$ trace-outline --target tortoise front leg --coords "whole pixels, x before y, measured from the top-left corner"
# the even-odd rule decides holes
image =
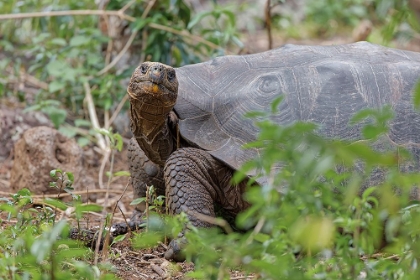
[[[148,158],[140,147],[135,138],[134,137],[130,139],[128,147],[128,152],[129,170],[131,174],[131,183],[133,187],[134,199],[142,197],[146,197],[147,186],[154,186],[157,196],[165,194],[165,187],[163,177],[163,168],[153,162]],[[128,226],[133,230],[137,228],[144,223],[143,217],[146,210],[146,202],[141,202],[143,203],[137,204],[130,219]],[[126,223],[113,224],[113,235],[125,234],[128,230]]]
[[[165,195],[165,187],[163,177],[163,168],[158,165],[154,163],[148,158],[140,147],[135,138],[131,138],[129,143],[128,150],[129,170],[131,174],[131,182],[133,187],[134,195],[134,199],[142,197],[146,197],[147,186],[154,186],[157,196],[161,195]],[[141,218],[146,209],[146,202],[141,203],[136,205],[135,211],[132,216],[131,220],[137,220]]]
[[[195,148],[183,148],[176,151],[170,156],[165,165],[164,174],[168,207],[170,214],[177,214],[185,212],[193,225],[199,227],[209,227],[214,225],[203,220],[197,213],[211,217],[215,217],[215,206],[219,206],[224,213],[233,218],[240,212],[246,209],[250,205],[242,197],[246,186],[246,182],[234,187],[230,182],[234,171],[218,160],[212,157],[208,152]],[[165,256],[167,258],[172,258],[176,260],[181,260],[180,251],[183,243],[185,243],[181,236],[170,243],[169,249]]]

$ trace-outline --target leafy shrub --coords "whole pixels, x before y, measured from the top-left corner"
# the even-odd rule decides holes
[[[7,214],[7,219],[2,223],[10,225],[3,228],[0,238],[0,279],[116,279],[110,272],[111,267],[99,266],[93,266],[88,262],[92,255],[91,251],[79,242],[69,239],[69,232],[70,226],[66,220],[62,220],[55,223],[56,215],[55,207],[66,210],[68,206],[58,200],[46,199],[44,207],[30,208],[34,200],[29,190],[23,188],[10,199],[2,198],[0,202],[0,213]],[[97,211],[101,209],[94,205],[82,205],[76,201],[75,206],[75,212]],[[56,174],[60,172],[52,172]]]
[[[257,141],[247,146],[264,148],[260,158],[252,160],[235,175],[238,182],[248,169],[258,169],[269,178],[268,183],[259,187],[251,187],[245,196],[253,205],[238,216],[237,224],[245,229],[256,224],[254,229],[244,234],[222,234],[216,229],[191,231],[187,235],[191,243],[188,248],[189,256],[195,258],[197,271],[191,274],[195,277],[205,279],[228,279],[229,269],[241,269],[265,279],[355,279],[359,278],[374,279],[417,279],[420,274],[417,263],[418,231],[417,222],[420,209],[418,202],[410,202],[410,192],[420,179],[419,173],[400,173],[399,167],[412,159],[405,155],[400,148],[384,153],[372,148],[383,135],[386,124],[392,116],[388,107],[381,112],[363,111],[354,117],[354,123],[369,117],[372,121],[364,128],[365,141],[354,143],[343,141],[322,139],[316,133],[316,125],[301,122],[279,127],[266,115],[256,123],[261,130]],[[363,184],[371,180],[370,175],[378,172],[378,166],[384,173],[384,181],[368,188]],[[364,173],[360,174],[353,166],[364,163]],[[395,196],[395,186],[400,191]]]
[[[23,14],[14,19],[3,20],[0,29],[0,50],[7,54],[0,66],[12,77],[20,77],[24,74],[32,77],[31,82],[36,88],[33,97],[18,88],[8,87],[8,82],[1,79],[0,96],[15,96],[31,105],[27,110],[41,110],[49,116],[56,127],[60,127],[62,132],[71,137],[79,133],[81,129],[61,125],[68,121],[72,125],[78,127],[78,121],[85,119],[88,95],[92,95],[94,107],[104,119],[101,123],[105,126],[109,123],[110,113],[115,110],[117,104],[126,94],[124,83],[141,60],[153,60],[177,66],[198,62],[216,54],[223,54],[226,47],[233,42],[240,44],[239,40],[235,35],[235,14],[225,9],[219,8],[205,17],[216,18],[217,24],[204,27],[200,25],[203,15],[192,16],[192,10],[185,0],[145,1],[141,2],[110,0],[104,8],[109,14],[105,17],[97,14],[99,8],[91,1],[39,1],[29,0],[23,5],[18,1],[10,1],[0,4],[0,14]],[[47,16],[46,12],[62,11],[65,15],[57,16]],[[81,143],[85,144],[95,133],[91,131]],[[121,63],[123,57],[128,54],[125,63]],[[227,15],[228,21],[218,19]],[[89,129],[93,127],[88,124],[83,123]],[[68,10],[76,10],[74,15]],[[27,14],[31,12],[41,15]],[[86,14],[76,11],[83,10]]]

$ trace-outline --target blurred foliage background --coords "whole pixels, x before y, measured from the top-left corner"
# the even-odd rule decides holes
[[[410,7],[419,7],[418,0],[344,0],[340,1],[326,0],[292,0],[226,1],[173,0],[147,1],[109,0],[87,1],[8,0],[0,3],[1,22],[0,29],[0,97],[12,98],[26,108],[41,110],[49,115],[55,125],[68,135],[73,137],[79,130],[71,129],[70,126],[89,127],[89,123],[80,120],[89,119],[84,101],[86,97],[89,88],[102,126],[111,126],[117,117],[124,96],[127,79],[136,65],[145,60],[158,61],[176,66],[200,62],[219,55],[253,53],[266,50],[287,43],[318,44],[329,44],[346,43],[361,40],[398,47],[418,49],[418,24],[416,15]],[[85,139],[81,139],[81,145],[89,142]],[[66,122],[71,125],[66,127],[60,126]]]

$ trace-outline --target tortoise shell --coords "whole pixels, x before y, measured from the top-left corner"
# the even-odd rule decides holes
[[[349,119],[359,110],[367,108],[380,108],[389,103],[395,112],[395,118],[390,124],[389,137],[398,144],[420,143],[420,114],[415,111],[412,102],[412,93],[420,74],[420,53],[393,49],[364,42],[332,46],[308,46],[288,45],[258,54],[220,57],[207,62],[176,68],[179,85],[179,95],[174,109],[179,117],[180,135],[191,144],[206,150],[212,155],[236,170],[245,162],[259,153],[257,149],[245,150],[240,146],[256,139],[258,130],[252,119],[244,118],[245,113],[251,111],[270,111],[272,101],[282,95],[283,100],[279,107],[279,113],[272,117],[278,124],[283,125],[299,120],[320,124],[319,133],[327,137],[345,139],[361,139],[360,126],[348,126]]]

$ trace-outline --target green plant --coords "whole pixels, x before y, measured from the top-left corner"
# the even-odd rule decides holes
[[[255,113],[250,115],[258,118],[257,124],[261,131],[256,142],[246,146],[263,148],[261,157],[250,161],[234,176],[237,182],[243,178],[247,170],[256,169],[263,175],[269,178],[268,183],[259,187],[250,187],[245,196],[252,206],[237,217],[237,226],[250,230],[245,233],[221,233],[219,229],[193,229],[185,233],[189,242],[186,255],[196,262],[196,271],[189,276],[201,279],[228,279],[230,269],[239,269],[263,279],[356,279],[364,274],[369,279],[416,279],[420,274],[417,265],[418,230],[415,225],[420,208],[409,200],[409,193],[420,177],[419,173],[401,173],[399,168],[412,158],[399,147],[386,152],[375,149],[376,145],[387,139],[383,135],[392,116],[389,107],[379,111],[365,110],[353,117],[353,123],[364,122],[363,134],[366,140],[355,143],[344,141],[324,139],[318,136],[316,126],[310,123],[298,122],[285,126],[279,126],[269,119],[280,101],[274,103],[272,113]],[[372,181],[371,174],[383,172],[383,182]],[[374,182],[374,186],[367,188],[363,186],[368,182]],[[395,186],[398,186],[399,194],[395,196]],[[363,174],[357,170],[362,165]]]
[[[7,214],[7,219],[2,222],[9,226],[2,228],[2,233],[0,237],[0,279],[7,279],[111,279],[115,279],[114,275],[107,272],[111,269],[105,267],[93,266],[87,263],[92,254],[90,250],[79,243],[69,239],[69,224],[65,219],[54,223],[55,214],[51,209],[46,211],[49,207],[41,208],[32,208],[31,206],[34,201],[31,194],[26,188],[13,195],[11,199],[3,198],[0,203],[0,214]],[[77,211],[88,211],[93,209],[85,209],[81,206],[76,205]],[[46,200],[45,206],[54,201]],[[46,215],[42,213],[49,213],[52,215]]]
[[[147,186],[146,196],[144,197],[140,197],[133,200],[130,204],[131,205],[137,205],[141,203],[146,202],[147,207],[149,211],[153,210],[158,213],[162,214],[164,212],[163,205],[165,201],[165,196],[161,195],[157,196],[154,186]]]
[[[67,1],[59,0],[54,2],[29,0],[22,6],[17,0],[1,4],[0,51],[8,54],[0,65],[10,80],[15,80],[27,86],[18,86],[1,79],[3,89],[0,93],[3,97],[16,96],[28,106],[28,110],[41,110],[49,116],[56,128],[70,137],[78,137],[79,144],[85,145],[94,140],[103,151],[107,147],[94,131],[102,127],[108,129],[121,109],[126,108],[124,80],[129,77],[139,61],[146,60],[155,60],[176,66],[199,62],[202,58],[224,53],[224,48],[232,43],[241,44],[236,34],[235,14],[227,9],[218,7],[216,11],[209,14],[206,18],[215,18],[218,24],[203,28],[198,23],[204,18],[200,15],[191,20],[192,9],[185,0],[145,1],[112,0],[107,2],[103,15],[97,15],[101,8],[90,1]],[[90,131],[80,127],[80,122],[89,119],[92,125],[81,124]],[[6,19],[10,12],[10,19]],[[34,87],[29,91],[27,87]]]

